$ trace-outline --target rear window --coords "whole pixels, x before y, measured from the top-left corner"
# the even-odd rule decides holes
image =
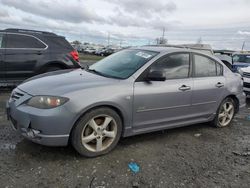
[[[59,37],[49,36],[47,37],[46,37],[48,41],[49,45],[50,48],[54,48],[59,49],[57,48],[64,49],[68,49],[72,50],[73,48],[69,43],[64,37]]]
[[[16,34],[9,34],[8,33],[7,38],[6,48],[30,48],[41,49],[46,48],[46,45],[36,38],[32,36]]]

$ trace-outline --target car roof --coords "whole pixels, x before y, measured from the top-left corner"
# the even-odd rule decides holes
[[[214,55],[212,54],[208,54],[203,51],[207,51],[204,49],[194,49],[186,47],[171,45],[165,46],[149,45],[147,46],[135,47],[129,48],[131,49],[135,49],[144,50],[153,51],[161,53],[168,52],[168,53],[173,52],[192,52],[197,53],[197,52],[205,55],[212,56]]]
[[[38,36],[38,35],[49,36],[56,36],[61,37],[56,34],[51,32],[44,31],[34,30],[21,29],[15,28],[7,28],[9,29],[1,30],[0,31],[1,32],[5,32],[20,34],[26,34]]]

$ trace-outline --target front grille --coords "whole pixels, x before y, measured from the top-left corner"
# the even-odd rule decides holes
[[[24,94],[18,91],[13,91],[12,96],[11,94],[11,98],[14,102],[15,101],[19,99],[24,96]]]
[[[250,73],[244,72],[243,73],[243,77],[245,77],[250,78]]]
[[[243,85],[243,87],[250,88],[250,83],[244,82]]]

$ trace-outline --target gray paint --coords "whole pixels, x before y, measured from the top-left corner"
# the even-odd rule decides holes
[[[212,120],[221,101],[227,96],[232,95],[238,98],[240,107],[245,106],[245,96],[242,91],[242,81],[240,76],[231,72],[220,60],[213,56],[208,56],[222,64],[224,71],[222,76],[217,77],[195,78],[179,79],[167,80],[163,82],[158,81],[146,82],[136,82],[137,77],[156,60],[166,54],[180,52],[194,52],[191,50],[172,48],[150,47],[143,47],[139,49],[143,49],[158,51],[161,52],[142,67],[129,78],[125,80],[120,80],[107,78],[87,72],[81,69],[67,72],[58,72],[54,75],[50,73],[36,77],[20,85],[12,92],[20,92],[25,95],[18,100],[8,102],[6,107],[10,109],[10,115],[17,121],[20,132],[27,138],[35,142],[46,145],[67,145],[69,136],[72,129],[77,120],[88,110],[100,106],[111,106],[119,110],[122,115],[124,131],[122,136],[129,136],[137,134],[193,124]],[[39,109],[28,106],[24,102],[36,95],[47,95],[67,97],[71,100],[62,106],[52,109]],[[30,128],[41,131],[32,136],[26,135]],[[190,90],[184,91],[178,90],[184,84],[190,87]],[[225,86],[220,88],[215,87],[218,82],[222,82]]]

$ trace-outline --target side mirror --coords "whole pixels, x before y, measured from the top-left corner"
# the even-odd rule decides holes
[[[166,80],[166,76],[164,71],[160,71],[159,70],[155,71],[150,71],[148,74],[147,79],[150,81],[165,81]]]

